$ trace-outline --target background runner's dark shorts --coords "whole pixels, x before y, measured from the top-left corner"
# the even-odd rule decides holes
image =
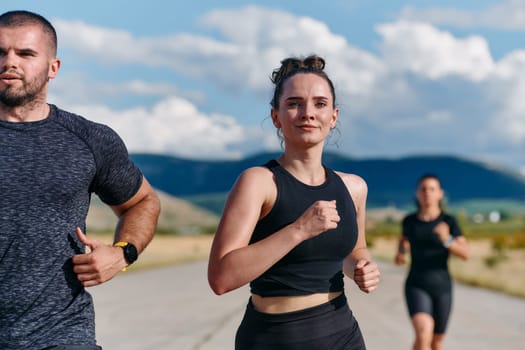
[[[405,296],[409,314],[412,318],[417,312],[423,312],[432,316],[434,320],[434,334],[441,334],[445,333],[452,307],[452,290],[446,291],[434,292],[430,291],[425,288],[418,287],[407,283],[405,286]]]

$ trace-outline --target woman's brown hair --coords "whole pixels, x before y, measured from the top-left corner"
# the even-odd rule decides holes
[[[271,76],[271,80],[275,85],[273,97],[270,104],[275,109],[279,109],[279,99],[282,93],[282,88],[285,81],[289,78],[299,73],[310,73],[318,75],[327,81],[329,85],[333,99],[333,106],[335,109],[335,91],[333,83],[324,71],[325,65],[325,61],[322,57],[315,55],[311,55],[304,58],[290,57],[281,61],[281,66],[273,71]]]

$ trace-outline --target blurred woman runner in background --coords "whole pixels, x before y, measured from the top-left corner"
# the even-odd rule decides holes
[[[283,59],[281,67],[273,71],[272,78],[275,88],[271,106],[271,119],[284,141],[284,152],[277,160],[271,160],[264,165],[247,169],[239,176],[230,193],[211,250],[208,269],[209,284],[215,293],[222,294],[250,283],[251,294],[244,317],[236,334],[235,348],[244,350],[263,349],[365,349],[365,345],[358,325],[347,303],[344,291],[344,274],[352,278],[362,291],[369,293],[378,287],[380,275],[377,264],[371,261],[365,240],[365,210],[367,186],[364,180],[358,176],[334,171],[322,165],[322,156],[324,143],[331,130],[336,126],[338,115],[333,84],[324,71],[325,63],[323,58],[313,55],[303,59],[295,58]]]
[[[442,211],[441,204],[444,194],[440,181],[436,175],[426,174],[419,179],[416,193],[418,210],[404,218],[402,225],[402,232],[395,261],[399,265],[405,263],[405,254],[410,248],[411,260],[411,265],[405,285],[405,296],[408,310],[415,333],[415,339],[412,350],[438,350],[443,349],[444,336],[452,305],[452,283],[448,268],[448,258],[451,253],[465,260],[468,258],[468,245],[454,217]]]

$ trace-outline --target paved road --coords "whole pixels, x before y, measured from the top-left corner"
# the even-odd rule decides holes
[[[121,274],[108,283],[90,289],[95,301],[98,342],[106,350],[233,350],[233,337],[243,314],[248,295],[248,288],[242,288],[222,296],[215,296],[208,286],[206,278],[206,261],[145,271],[140,271]],[[446,349],[475,350],[491,349],[512,350],[525,349],[525,300],[462,285],[455,284],[455,303],[446,341]],[[348,279],[346,293],[363,333],[369,350],[410,350],[413,335],[402,297],[402,286],[405,274],[404,268],[381,263],[382,281],[380,288],[369,296],[361,292]]]

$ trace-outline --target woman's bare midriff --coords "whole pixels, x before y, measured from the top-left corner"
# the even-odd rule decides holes
[[[316,306],[329,302],[342,294],[342,292],[331,292],[329,293],[319,293],[301,296],[264,297],[254,294],[251,297],[252,303],[257,311],[270,314],[276,314],[297,311]]]

